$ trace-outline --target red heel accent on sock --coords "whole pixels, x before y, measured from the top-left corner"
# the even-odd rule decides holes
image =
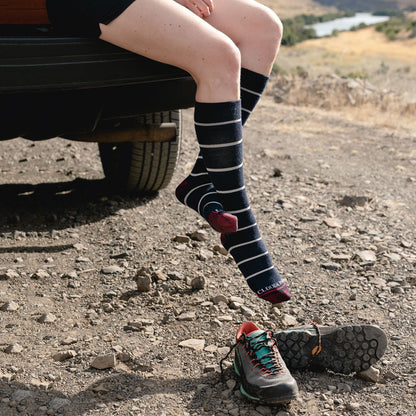
[[[235,233],[238,228],[238,218],[235,216],[226,212],[216,211],[212,211],[208,217],[208,221],[211,226],[218,232],[223,233]]]

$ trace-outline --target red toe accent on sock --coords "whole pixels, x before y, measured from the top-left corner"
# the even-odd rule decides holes
[[[186,179],[180,183],[177,187],[175,191],[175,196],[176,194],[177,199],[183,202],[183,199],[189,188],[189,183]]]
[[[208,221],[213,228],[217,231],[221,233],[235,233],[238,228],[238,218],[235,216],[226,212],[212,211],[208,217]]]
[[[291,294],[286,284],[285,284],[279,288],[274,289],[259,296],[259,297],[272,303],[273,304],[281,303],[287,301],[291,299]]]

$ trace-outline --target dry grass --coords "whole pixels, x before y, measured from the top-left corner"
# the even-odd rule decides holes
[[[317,48],[325,50],[329,52],[335,52],[344,59],[349,60],[355,60],[370,56],[377,57],[388,61],[393,60],[400,61],[404,63],[413,64],[416,62],[416,38],[398,41],[388,41],[382,33],[376,32],[372,26],[362,30],[351,32],[342,32],[337,36],[333,37],[309,40],[296,45],[295,48],[301,50]]]
[[[280,18],[287,18],[302,14],[308,14],[323,15],[323,14],[336,11],[336,8],[332,7],[326,7],[312,0],[293,0],[289,1],[279,0],[260,0],[261,3],[264,4],[272,9],[278,14]]]

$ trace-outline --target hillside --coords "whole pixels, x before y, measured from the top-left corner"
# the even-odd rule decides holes
[[[384,9],[397,10],[402,10],[416,7],[416,4],[414,0],[368,0],[364,2],[360,0],[293,0],[289,2],[282,0],[261,0],[261,2],[275,10],[281,18],[286,18],[301,14],[310,14],[321,15],[329,12],[333,12],[337,9],[349,9],[363,11],[371,11]]]

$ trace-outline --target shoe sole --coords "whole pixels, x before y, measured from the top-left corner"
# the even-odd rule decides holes
[[[290,330],[274,333],[278,348],[288,368],[292,370],[307,368],[318,370],[328,369],[336,373],[349,374],[366,370],[380,359],[384,353],[387,346],[387,339],[385,334],[379,327],[368,325],[360,326],[326,327],[320,327],[322,351],[314,357],[311,352],[318,344],[318,332],[312,328],[306,330]]]
[[[240,386],[240,393],[248,399],[259,404],[266,404],[270,405],[281,404],[286,404],[293,400],[297,398],[298,394],[292,395],[284,397],[280,397],[278,400],[274,399],[268,400],[262,399],[251,395],[246,392],[242,384]],[[234,359],[233,363],[234,369],[237,376],[241,379],[241,376],[236,363]]]

